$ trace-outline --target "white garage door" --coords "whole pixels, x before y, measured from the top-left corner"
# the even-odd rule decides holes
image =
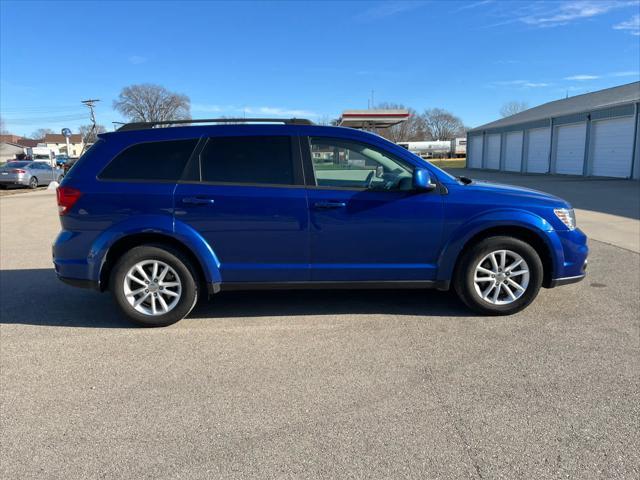
[[[519,172],[521,169],[522,145],[523,141],[523,132],[511,132],[506,134],[505,147],[505,170],[510,171],[515,171]]]
[[[527,158],[527,172],[536,173],[547,173],[549,165],[550,132],[550,128],[542,128],[529,130],[528,135]]]
[[[500,158],[501,134],[493,134],[487,136],[486,147],[487,145],[486,159],[486,163],[485,167],[489,169],[494,169],[496,170],[500,168]]]
[[[469,168],[482,168],[483,135],[476,135],[470,137],[469,162]]]
[[[634,134],[634,117],[629,117],[616,119],[593,121],[592,126],[592,175],[599,176],[620,177],[625,178],[631,176]]]
[[[575,124],[556,127],[556,154],[555,173],[564,174],[583,175],[583,170],[586,135],[586,123]]]

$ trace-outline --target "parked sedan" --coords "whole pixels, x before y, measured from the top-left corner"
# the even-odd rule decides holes
[[[35,161],[11,161],[0,168],[0,186],[4,187],[10,185],[23,185],[33,189],[41,185],[47,185],[53,181],[60,182],[64,176],[62,168],[52,168],[48,163]]]

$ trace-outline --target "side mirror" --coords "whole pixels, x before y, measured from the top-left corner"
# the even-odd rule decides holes
[[[416,168],[413,173],[413,188],[418,191],[431,191],[436,188],[436,184],[431,182],[431,176],[428,170],[420,168]]]

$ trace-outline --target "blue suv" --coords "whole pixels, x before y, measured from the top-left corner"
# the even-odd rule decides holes
[[[146,326],[166,326],[186,317],[201,297],[229,290],[321,288],[453,288],[466,305],[482,314],[499,315],[519,312],[534,300],[541,286],[548,288],[578,281],[585,276],[587,248],[585,235],[576,227],[573,210],[566,201],[541,192],[451,176],[403,148],[373,134],[349,128],[318,126],[304,120],[192,120],[185,126],[144,123],[127,124],[116,132],[106,133],[74,164],[57,191],[62,228],[53,247],[53,260],[58,277],[69,284],[111,291],[120,309],[134,321]]]

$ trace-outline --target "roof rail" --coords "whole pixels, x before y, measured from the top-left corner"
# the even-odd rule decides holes
[[[125,131],[152,128],[161,125],[175,125],[201,123],[226,123],[230,124],[243,123],[280,123],[288,125],[314,125],[309,119],[293,118],[288,119],[262,118],[216,118],[214,119],[199,119],[177,120],[142,122],[137,122],[127,123],[121,126],[117,131]]]

